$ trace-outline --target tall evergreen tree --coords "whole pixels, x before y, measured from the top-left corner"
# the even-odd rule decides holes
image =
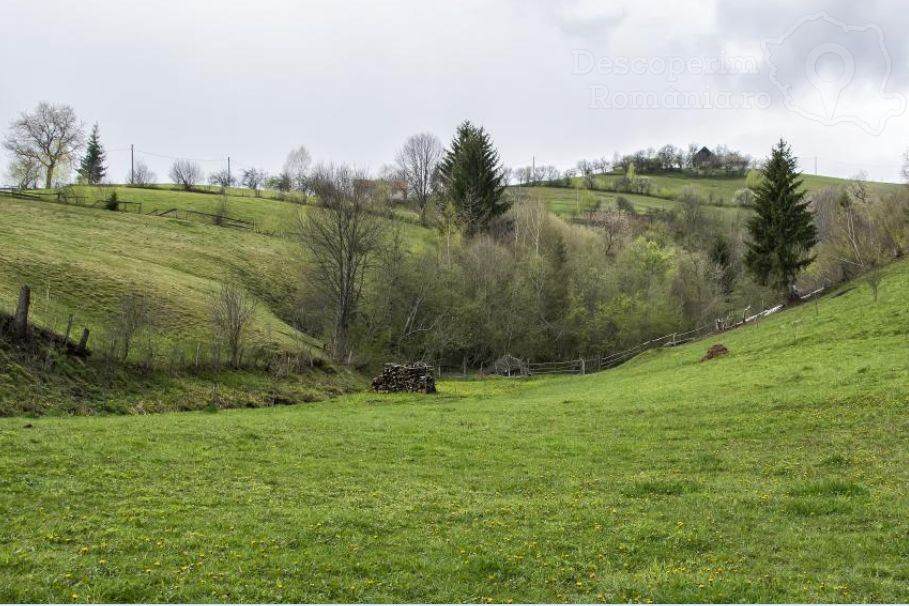
[[[81,160],[80,167],[78,171],[81,177],[86,183],[96,185],[101,183],[106,173],[105,158],[105,153],[100,142],[99,129],[97,122],[93,127],[86,149],[86,153]]]
[[[782,139],[773,149],[770,158],[762,170],[763,179],[757,189],[753,206],[755,214],[748,222],[750,238],[744,261],[748,269],[760,284],[774,288],[786,294],[790,300],[796,299],[794,285],[799,272],[813,260],[810,251],[815,244],[817,234],[805,195],[796,160],[792,155],[789,146]]]
[[[504,171],[501,166],[498,154],[487,132],[465,120],[458,128],[450,147],[446,152],[439,166],[439,179],[444,192],[454,205],[459,221],[463,224],[468,235],[473,235],[485,229],[491,220],[507,211],[510,204],[503,199],[505,184]]]

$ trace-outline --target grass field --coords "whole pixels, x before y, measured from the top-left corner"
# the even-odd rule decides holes
[[[62,330],[70,313],[75,314],[76,327],[89,326],[97,336],[122,295],[133,290],[151,295],[156,339],[164,348],[181,341],[191,348],[197,343],[209,341],[210,299],[226,279],[238,281],[259,300],[253,340],[284,346],[316,347],[317,341],[291,327],[296,305],[295,294],[303,263],[295,234],[298,214],[312,211],[310,207],[273,199],[238,195],[230,197],[229,215],[252,222],[275,235],[215,226],[200,222],[37,201],[0,197],[0,309],[12,310],[21,284],[29,284],[33,291],[33,316],[39,324]],[[115,188],[120,200],[141,202],[143,213],[174,208],[214,213],[221,196],[163,189],[76,187],[76,191],[88,200],[104,198]],[[398,223],[415,247],[434,239],[434,232],[405,221]]]
[[[532,198],[537,197],[545,203],[551,212],[564,218],[577,217],[597,208],[598,201],[601,209],[615,209],[618,196],[631,202],[637,212],[666,211],[678,209],[677,203],[673,200],[652,196],[589,190],[551,187],[513,187],[512,189],[517,196]],[[704,205],[704,212],[723,221],[743,222],[751,212],[747,209],[735,206]]]
[[[585,377],[441,383],[437,396],[356,394],[320,404],[242,411],[88,418],[0,418],[0,601],[409,601],[906,602],[909,593],[909,262],[889,267],[876,305],[864,284],[708,341],[649,353],[617,369]],[[698,363],[707,346],[720,340],[732,351],[728,357]]]
[[[729,203],[736,191],[745,187],[745,177],[717,177],[709,176],[701,177],[694,175],[669,173],[665,174],[644,175],[653,183],[654,191],[661,196],[672,197],[677,195],[687,186],[692,186],[698,189],[706,198],[712,194],[724,203]],[[849,180],[819,175],[803,174],[802,179],[806,190],[810,192],[830,187],[844,186]],[[901,185],[887,183],[869,182],[869,186],[872,190],[880,192],[891,191]],[[605,179],[610,182],[615,180],[619,176],[612,176]]]
[[[285,321],[292,313],[292,282],[284,278],[298,272],[295,242],[250,232],[176,220],[47,203],[0,199],[0,222],[4,227],[0,240],[0,301],[11,310],[20,285],[28,284],[33,288],[33,316],[40,325],[56,324],[60,330],[72,312],[77,326],[88,325],[97,335],[109,315],[117,306],[119,297],[133,290],[149,294],[152,300],[156,336],[164,343],[177,340],[195,343],[209,338],[210,300],[221,280],[238,280],[260,300],[254,330],[255,338],[288,344],[307,339]]]
[[[656,209],[670,210],[677,207],[673,199],[687,186],[695,187],[707,201],[712,196],[716,203],[706,206],[706,211],[726,220],[736,221],[746,216],[748,211],[731,203],[734,193],[745,186],[745,177],[699,177],[692,174],[671,174],[645,175],[653,184],[653,195],[626,194],[609,191],[548,187],[516,187],[510,188],[521,195],[536,195],[544,200],[552,212],[562,216],[579,216],[592,209],[599,200],[604,208],[614,207],[616,198],[621,196],[631,201],[640,213]],[[805,188],[808,192],[845,185],[848,181],[830,176],[802,175]],[[872,191],[886,193],[902,186],[897,184],[869,182],[869,187]],[[597,177],[598,186],[610,186],[618,179],[619,175]],[[581,186],[580,179],[575,180]]]

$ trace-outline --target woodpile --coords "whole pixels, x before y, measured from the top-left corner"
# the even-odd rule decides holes
[[[435,393],[436,391],[432,367],[424,364],[418,363],[411,365],[386,364],[381,374],[372,380],[372,389],[380,393],[403,392]]]

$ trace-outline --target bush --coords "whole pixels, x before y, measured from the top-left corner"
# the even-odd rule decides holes
[[[616,208],[621,211],[626,212],[633,215],[636,214],[636,210],[632,202],[623,196],[618,196],[616,200]]]
[[[105,208],[110,211],[117,211],[119,208],[119,203],[117,193],[116,191],[113,191],[105,202]]]
[[[738,190],[734,194],[732,200],[733,205],[743,207],[750,207],[754,201],[754,191],[746,187]]]

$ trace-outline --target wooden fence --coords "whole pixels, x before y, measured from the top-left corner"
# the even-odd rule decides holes
[[[110,201],[105,199],[93,199],[61,190],[36,192],[31,190],[24,190],[13,187],[1,187],[0,194],[17,199],[52,203],[92,208],[106,208]],[[142,214],[142,203],[118,200],[117,205],[120,211]]]
[[[616,367],[646,351],[662,347],[674,347],[749,324],[780,311],[784,305],[777,305],[749,315],[750,308],[746,308],[741,314],[732,315],[684,332],[675,332],[646,341],[628,349],[599,356],[547,362],[528,362],[509,356],[510,362],[506,371],[492,369],[491,373],[514,378],[554,374],[577,374],[582,375]],[[800,297],[804,301],[820,295],[825,289],[821,288]],[[441,368],[436,366],[438,378],[442,376]]]
[[[150,211],[149,216],[178,218],[183,220],[198,221],[220,226],[241,229],[253,230],[253,223],[226,215],[208,213],[184,209],[171,208],[167,210]]]

